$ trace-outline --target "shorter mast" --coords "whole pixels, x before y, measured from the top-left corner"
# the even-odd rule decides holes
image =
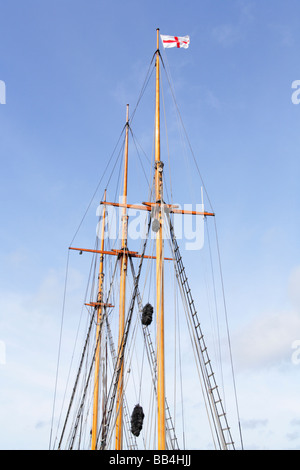
[[[120,291],[119,314],[119,330],[118,351],[121,351],[123,345],[124,337],[125,313],[126,285],[127,267],[128,259],[127,236],[128,219],[126,206],[122,208],[122,229],[121,252]],[[116,435],[115,446],[116,450],[121,450],[123,445],[123,379],[124,373],[123,366],[123,362],[122,362],[117,391],[117,396],[116,411],[117,415],[116,424]],[[126,116],[125,150],[124,161],[124,172],[123,195],[123,199],[122,204],[127,205],[127,190],[128,168],[128,139],[129,117],[129,105],[127,105]]]
[[[100,346],[101,326],[103,307],[103,280],[104,276],[103,271],[103,261],[104,255],[102,252],[100,255],[99,273],[98,288],[98,297],[96,306],[97,310],[97,317],[96,340],[95,367],[94,388],[93,410],[92,433],[92,440],[91,449],[96,451],[97,434],[98,412],[99,390],[99,382],[100,360]],[[105,217],[106,208],[103,205],[103,211],[101,233],[101,251],[105,250],[104,249],[104,239]],[[106,191],[105,189],[104,198],[104,202],[106,199]]]

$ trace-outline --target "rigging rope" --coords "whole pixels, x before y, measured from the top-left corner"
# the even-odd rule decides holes
[[[58,349],[58,353],[57,366],[56,370],[54,398],[53,405],[52,414],[51,425],[50,434],[49,445],[49,449],[51,449],[51,443],[53,428],[54,414],[55,412],[56,398],[58,379],[58,375],[60,360],[61,347],[62,337],[63,324],[65,311],[66,293],[67,287],[67,282],[69,266],[69,249],[68,251],[66,265],[65,281],[64,288],[63,301],[61,319],[60,331]]]
[[[65,279],[65,283],[63,300],[63,304],[61,322],[61,329],[59,343],[59,348],[57,364],[57,375],[55,387],[55,395],[57,388],[58,372],[60,359],[61,350],[60,352],[61,347],[62,331],[65,312],[66,294],[67,284],[68,280],[69,262],[69,251],[68,249],[67,264]],[[65,393],[64,395],[59,418],[58,422],[57,429],[59,428],[61,418],[68,385],[70,377],[72,364],[73,362],[76,345],[80,329],[80,325],[83,311],[83,307],[82,306],[79,322],[77,327],[77,331],[73,348],[73,352],[65,388]],[[55,400],[54,399],[53,414],[52,421],[54,417]],[[88,283],[89,285],[91,275],[91,271],[90,271]],[[88,286],[86,289],[85,299],[87,295]],[[51,428],[51,435],[52,433],[52,426]],[[56,437],[55,441],[58,438]]]
[[[235,379],[235,375],[233,365],[232,353],[230,337],[229,330],[227,310],[225,296],[224,284],[221,263],[220,252],[218,238],[216,223],[216,221],[214,217],[216,239],[217,241],[217,247],[221,280],[222,293],[225,312],[226,326],[229,348],[230,354],[230,358],[234,388],[234,392],[238,417],[238,421],[240,437],[242,447],[243,449],[243,444],[241,432],[241,428],[237,398],[236,386]],[[196,158],[186,131],[180,111],[177,102],[175,95],[174,89],[171,82],[171,77],[166,68],[164,64],[163,64],[169,84],[171,92],[178,115],[185,135],[193,158],[196,168],[203,186],[210,206],[213,212],[213,207],[211,202],[199,168]],[[214,298],[215,296],[215,286],[213,286],[214,290]],[[167,62],[167,57],[165,54],[166,64]],[[218,335],[219,333],[219,327],[218,329]],[[215,302],[216,304],[216,297]]]
[[[143,96],[151,77],[154,70],[154,68],[153,67],[150,75],[150,71],[152,64],[153,64],[156,53],[154,53],[150,63],[142,88],[135,107],[130,119],[132,121],[133,119],[139,104]]]
[[[150,186],[149,179],[147,177],[142,161],[140,157],[139,151],[138,151],[136,139],[132,131],[131,127],[129,127],[136,150],[138,156],[146,181],[149,188],[150,190]],[[147,159],[149,160],[145,152],[143,152]]]
[[[241,426],[238,403],[237,394],[235,375],[233,363],[233,361],[231,343],[229,330],[229,326],[227,310],[225,295],[225,291],[222,270],[221,259],[219,245],[217,228],[216,223],[214,219],[215,225],[215,231],[217,247],[218,256],[221,281],[223,297],[224,308],[225,312],[226,326],[228,341],[229,344],[230,360],[232,371],[234,391],[236,406],[238,417],[238,422],[240,438],[242,448],[243,450],[243,440]]]
[[[222,378],[222,384],[223,382],[223,372],[221,356],[220,335],[219,316],[218,311],[217,300],[216,289],[214,271],[211,246],[210,236],[208,226],[207,220],[205,217],[205,222],[206,228],[209,252],[209,256],[211,271],[212,277],[213,291],[213,295],[215,307],[216,315],[217,327],[218,349],[218,353],[220,361],[220,374]],[[226,403],[225,393],[225,389],[223,386],[224,394],[224,403]]]
[[[169,85],[175,106],[185,135],[196,167],[198,173],[205,192],[212,211],[213,213],[213,207],[209,197],[208,192],[204,183],[204,181],[197,162],[193,149],[186,130],[183,121],[175,95],[174,88],[171,82],[171,76],[168,72],[164,64],[163,65]]]
[[[164,118],[166,134],[167,153],[168,157],[169,170],[170,184],[170,192],[171,197],[170,199],[172,204],[173,202],[172,181],[171,178],[171,171],[170,156],[169,143],[167,127],[167,123],[166,114],[165,104],[163,88],[162,83],[163,85],[163,81],[161,79],[161,85],[163,102]]]
[[[88,349],[89,341],[91,335],[92,327],[94,324],[94,315],[91,315],[90,323],[87,334],[80,361],[77,374],[73,388],[72,394],[70,400],[69,405],[65,419],[59,443],[58,448],[61,448],[61,446],[65,431],[67,423],[69,418],[75,395],[79,383],[79,379],[82,371],[83,363],[86,357]],[[111,293],[112,284],[113,284],[117,266],[117,261],[116,259],[115,267],[111,282],[111,287],[109,291],[108,295],[107,304]],[[94,356],[92,360],[92,366],[93,364]],[[97,345],[96,344],[95,351],[96,352]],[[79,417],[78,420],[79,422]],[[75,439],[75,434],[74,437]]]
[[[126,127],[126,125],[124,125],[117,142],[109,159],[104,170],[100,179],[95,189],[88,205],[80,222],[78,228],[77,228],[73,237],[69,245],[71,247],[79,231],[88,212],[101,184],[108,169],[109,165],[111,161],[123,134]],[[111,178],[116,162],[107,183],[108,184]]]
[[[101,336],[102,328],[105,319],[106,313],[106,309],[104,309],[104,314],[101,319],[100,326],[99,334],[96,341],[96,345],[95,345],[93,354],[89,369],[88,370],[87,378],[83,390],[82,397],[77,415],[74,428],[73,435],[71,439],[70,446],[69,448],[72,449],[76,434],[80,417],[81,417],[83,408],[84,402],[87,392],[94,363],[95,359],[96,353]],[[116,261],[116,265],[117,267],[117,263]]]
[[[118,362],[116,367],[114,373],[115,378],[114,383],[112,382],[109,393],[110,397],[110,407],[108,411],[108,415],[106,423],[106,428],[104,431],[104,437],[101,443],[101,449],[104,449],[106,445],[106,437],[107,435],[111,417],[112,409],[116,394],[116,389],[119,379],[121,368],[124,358],[124,352],[127,339],[131,322],[135,301],[137,293],[139,280],[145,252],[147,243],[148,236],[150,228],[151,218],[149,217],[147,236],[144,245],[143,251],[140,260],[138,272],[134,285],[134,292],[132,297],[125,329],[118,353]],[[104,423],[102,422],[100,430],[102,428]]]
[[[187,321],[187,324],[191,340],[193,337],[192,345],[195,356],[195,358],[198,357],[198,361],[196,363],[203,397],[208,419],[211,429],[214,424],[215,430],[215,434],[212,433],[212,437],[215,445],[215,436],[218,440],[220,442],[214,415],[212,409],[211,399],[213,398],[210,394],[210,390],[206,367],[204,359],[202,356],[203,352],[200,346],[193,322],[189,311],[191,306],[184,293],[184,287],[188,286],[184,283],[183,283],[181,275],[184,268],[183,266],[180,271],[179,265],[177,266],[178,262],[181,258],[179,251],[179,247],[176,240],[171,222],[169,219],[170,234],[171,236],[170,244],[174,260],[174,265],[177,275],[178,282],[183,303]],[[187,277],[185,277],[185,282],[187,282]],[[210,414],[207,412],[210,408]],[[203,338],[202,333],[200,338]],[[201,369],[201,375],[199,374]],[[203,382],[201,379],[202,375]]]

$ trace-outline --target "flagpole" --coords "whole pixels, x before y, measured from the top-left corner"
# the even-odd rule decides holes
[[[160,70],[159,33],[159,29],[157,29],[156,73],[156,93],[155,116],[155,190],[157,209],[157,216],[160,224],[156,237],[156,294],[157,328],[157,380],[158,430],[158,450],[165,450],[166,445],[165,426],[165,388],[164,345],[164,290],[163,235],[163,216],[162,212],[163,194],[163,164],[160,159]]]

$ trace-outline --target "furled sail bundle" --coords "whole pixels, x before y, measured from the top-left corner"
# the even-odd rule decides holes
[[[151,324],[153,315],[153,306],[149,303],[148,303],[143,307],[142,316],[142,324],[146,326],[148,326]]]
[[[131,418],[131,431],[137,438],[142,430],[144,417],[143,409],[140,405],[137,404],[134,408]]]

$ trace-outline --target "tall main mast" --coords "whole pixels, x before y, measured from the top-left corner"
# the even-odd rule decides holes
[[[164,283],[163,232],[163,215],[162,211],[163,197],[163,164],[160,159],[160,63],[159,40],[159,29],[157,29],[156,71],[156,93],[155,116],[155,193],[157,208],[156,216],[159,222],[159,229],[156,236],[156,284],[157,340],[157,381],[158,429],[158,450],[164,450],[166,446],[165,427],[165,383],[164,350]]]
[[[122,210],[122,222],[121,261],[120,284],[119,318],[119,330],[118,351],[121,351],[124,334],[125,316],[126,281],[128,256],[127,242],[128,222],[127,210],[125,205]],[[123,368],[123,363],[122,361],[118,384],[117,393],[116,414],[117,412],[116,427],[116,435],[115,446],[116,450],[122,450],[123,432],[123,428],[122,424],[123,416],[123,377],[124,373]],[[123,199],[122,204],[127,205],[127,190],[128,168],[128,139],[129,117],[129,105],[127,105],[126,114],[125,148],[124,163]]]

